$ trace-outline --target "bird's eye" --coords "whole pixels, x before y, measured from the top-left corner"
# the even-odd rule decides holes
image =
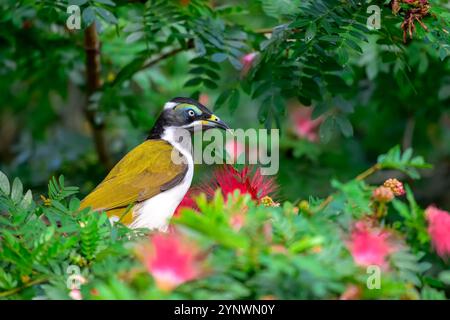
[[[195,116],[195,112],[191,109],[192,110],[188,110],[188,114],[190,117],[194,117]]]

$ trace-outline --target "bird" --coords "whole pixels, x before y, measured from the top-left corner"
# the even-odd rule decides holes
[[[131,228],[144,228],[166,232],[170,219],[190,187],[194,172],[194,164],[191,143],[191,136],[194,131],[216,128],[230,130],[229,126],[202,104],[194,99],[183,97],[176,97],[165,103],[164,108],[157,119],[146,140],[127,153],[111,170],[100,184],[80,202],[80,209],[89,208],[95,211],[106,212],[112,222],[119,220]]]

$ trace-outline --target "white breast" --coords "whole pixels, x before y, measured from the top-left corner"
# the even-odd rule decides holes
[[[133,221],[130,225],[131,228],[140,228],[157,229],[164,232],[167,231],[169,221],[179,204],[190,187],[192,181],[194,168],[193,160],[191,152],[191,143],[179,143],[176,138],[176,129],[166,128],[166,129],[162,138],[172,144],[175,148],[179,150],[183,156],[187,159],[188,169],[184,178],[180,184],[149,199],[136,206],[133,215]]]

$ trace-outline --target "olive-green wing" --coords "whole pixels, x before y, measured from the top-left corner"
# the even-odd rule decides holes
[[[181,161],[180,165],[172,161],[173,146],[164,140],[147,140],[132,150],[114,167],[103,181],[88,195],[81,201],[81,208],[90,207],[96,210],[108,210],[126,207],[134,203],[146,200],[171,187],[179,183],[184,177],[187,171],[187,166],[186,161]]]

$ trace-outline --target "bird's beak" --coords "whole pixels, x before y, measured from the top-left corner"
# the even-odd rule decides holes
[[[205,120],[202,121],[202,125],[211,128],[219,128],[225,130],[230,130],[230,127],[221,120],[216,115],[212,114],[211,114],[209,118]]]

